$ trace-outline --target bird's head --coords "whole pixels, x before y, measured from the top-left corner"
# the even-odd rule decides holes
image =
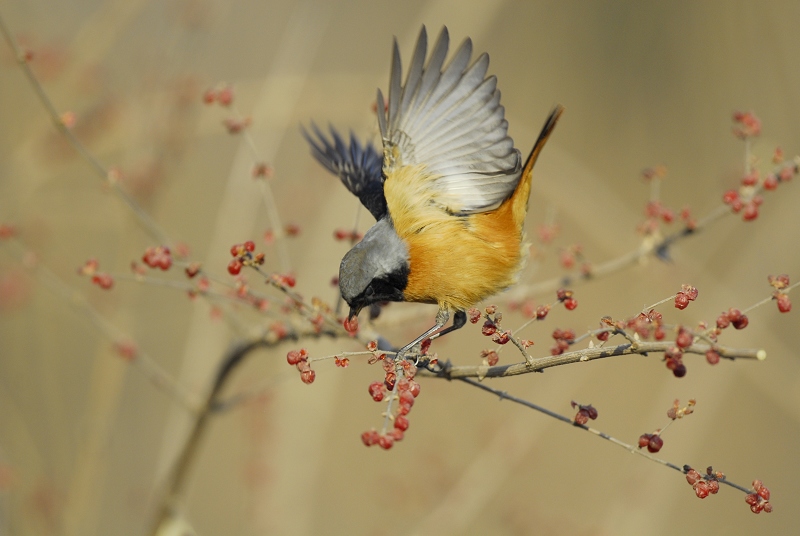
[[[408,275],[410,271],[408,249],[403,240],[397,234],[390,219],[387,215],[367,231],[362,241],[355,245],[343,258],[340,266],[339,283],[341,295],[351,308],[347,319],[352,319],[357,316],[361,309],[374,303],[386,301],[404,301],[403,292],[408,282]]]

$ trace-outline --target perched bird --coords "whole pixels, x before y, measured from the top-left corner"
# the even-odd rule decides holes
[[[377,222],[342,259],[339,278],[340,293],[350,307],[348,321],[353,322],[363,307],[383,301],[404,301],[439,304],[435,325],[401,349],[398,356],[435,333],[442,335],[465,325],[467,308],[514,284],[526,258],[523,228],[528,203],[533,165],[563,110],[559,105],[551,112],[525,164],[509,136],[495,76],[487,76],[489,57],[484,52],[471,65],[472,43],[467,38],[445,66],[449,43],[448,28],[443,28],[427,59],[427,32],[422,27],[404,84],[398,44],[394,41],[388,99],[388,104],[378,89],[377,112],[383,147],[382,156],[369,144],[362,146],[351,133],[349,146],[332,126],[330,140],[312,123],[313,135],[303,130],[317,160],[335,174],[375,217]],[[452,326],[444,328],[452,311],[454,315]]]

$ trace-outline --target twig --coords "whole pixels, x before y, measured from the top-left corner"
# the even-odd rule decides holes
[[[584,362],[616,356],[627,355],[645,355],[651,352],[664,352],[675,345],[675,341],[639,341],[635,349],[631,343],[607,347],[598,347],[568,352],[559,355],[537,358],[531,364],[524,362],[508,365],[500,365],[491,367],[479,366],[446,366],[439,370],[434,371],[423,369],[419,370],[419,375],[440,377],[449,380],[471,378],[494,378],[512,376],[542,371],[548,368],[580,362]],[[734,359],[748,359],[761,361],[766,359],[766,351],[762,349],[740,349],[717,345],[712,346],[707,344],[693,344],[683,350],[683,352],[703,355],[712,348],[723,357]]]
[[[632,453],[637,454],[649,460],[684,474],[686,474],[685,466],[680,466],[666,460],[659,458],[644,450],[620,440],[603,432],[585,425],[578,424],[572,419],[526,400],[519,398],[475,380],[467,378],[457,378],[462,382],[495,395],[502,400],[508,400],[539,412],[560,421],[593,434],[614,444]],[[749,494],[753,490],[722,478],[719,482]]]

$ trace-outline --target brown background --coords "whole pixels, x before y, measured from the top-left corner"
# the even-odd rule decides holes
[[[446,23],[455,43],[470,35],[477,51],[489,51],[514,139],[526,151],[553,103],[568,109],[537,169],[529,219],[531,231],[554,208],[563,234],[524,275],[528,282],[556,275],[556,248],[580,242],[589,260],[600,262],[634,249],[648,191],[638,176],[643,167],[664,163],[670,170],[661,196],[667,205],[707,214],[742,175],[743,147],[730,133],[732,110],[755,110],[764,123],[763,134],[753,146],[765,170],[776,144],[790,156],[800,152],[798,2],[520,2],[508,1],[208,2],[131,0],[63,2],[18,0],[0,6],[14,33],[37,53],[34,68],[59,109],[77,113],[76,133],[105,164],[121,167],[128,187],[170,236],[190,244],[193,256],[223,278],[229,245],[261,234],[270,224],[249,173],[252,160],[243,139],[228,136],[220,124],[226,112],[200,104],[200,92],[222,80],[235,84],[238,110],[253,117],[252,134],[259,154],[276,168],[273,186],[283,220],[303,227],[289,249],[302,294],[334,297],[328,283],[347,247],[330,239],[333,229],[350,225],[357,202],[310,158],[297,126],[312,119],[374,137],[374,88],[387,86],[391,39],[395,34],[407,59],[421,23],[434,35]],[[424,381],[406,440],[388,452],[362,447],[358,434],[380,423],[380,407],[369,400],[366,386],[381,374],[357,359],[345,371],[318,363],[316,384],[304,386],[282,357],[294,344],[256,355],[236,374],[230,393],[270,384],[264,396],[217,418],[206,440],[185,503],[185,516],[200,534],[790,534],[800,524],[797,446],[800,439],[799,312],[780,316],[772,303],[752,313],[749,329],[725,335],[727,344],[767,349],[766,362],[724,362],[712,368],[699,357],[687,358],[688,376],[674,379],[656,356],[619,358],[491,384],[568,415],[572,398],[599,407],[597,427],[628,442],[665,424],[665,413],[674,398],[697,398],[697,413],[666,431],[663,458],[703,468],[711,463],[741,485],[761,477],[773,492],[774,514],[751,515],[741,493],[727,489],[701,503],[680,475],[562,424],[457,383]],[[189,416],[134,368],[121,361],[91,322],[20,265],[15,248],[2,246],[3,300],[0,309],[0,534],[141,535],[152,511],[154,493],[186,429]],[[55,133],[5,45],[0,52],[0,220],[16,222],[39,263],[89,300],[188,390],[202,393],[229,342],[256,333],[269,322],[239,310],[235,327],[210,318],[209,304],[189,301],[181,290],[118,281],[112,293],[102,292],[74,274],[87,257],[97,257],[105,269],[121,274],[153,241]],[[727,217],[708,232],[671,250],[674,263],[651,262],[578,288],[579,308],[569,315],[560,309],[525,335],[536,340],[535,355],[547,354],[554,327],[592,328],[603,314],[622,318],[692,282],[700,289],[700,299],[684,312],[665,307],[670,322],[712,321],[723,308],[747,306],[770,294],[766,275],[785,272],[800,279],[798,248],[800,185],[790,184],[769,195],[755,224]],[[396,304],[380,329],[398,344],[421,331],[433,315],[432,309]],[[441,357],[476,365],[486,341],[472,328],[434,345]],[[313,356],[357,348],[343,340],[308,343]],[[390,318],[410,311],[420,319],[397,326]]]

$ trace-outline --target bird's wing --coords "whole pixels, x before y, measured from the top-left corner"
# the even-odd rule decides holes
[[[513,193],[521,175],[521,157],[507,133],[507,123],[494,76],[486,77],[490,57],[483,53],[470,65],[472,42],[466,38],[445,67],[449,41],[447,27],[443,28],[426,63],[427,33],[423,26],[416,45],[405,82],[401,82],[402,68],[396,39],[394,43],[388,102],[385,106],[382,92],[378,91],[378,119],[384,146],[383,174],[389,178],[391,172],[403,166],[424,165],[424,170],[430,177],[428,186],[432,201],[452,213],[465,214],[489,211],[497,207]]]
[[[342,137],[333,127],[329,127],[332,140],[328,139],[316,125],[312,123],[313,136],[303,127],[302,132],[311,147],[312,153],[317,160],[332,173],[338,176],[347,189],[359,198],[361,202],[378,221],[388,213],[387,205],[383,190],[383,179],[381,170],[382,160],[375,148],[368,142],[362,146],[351,132],[349,147]]]

